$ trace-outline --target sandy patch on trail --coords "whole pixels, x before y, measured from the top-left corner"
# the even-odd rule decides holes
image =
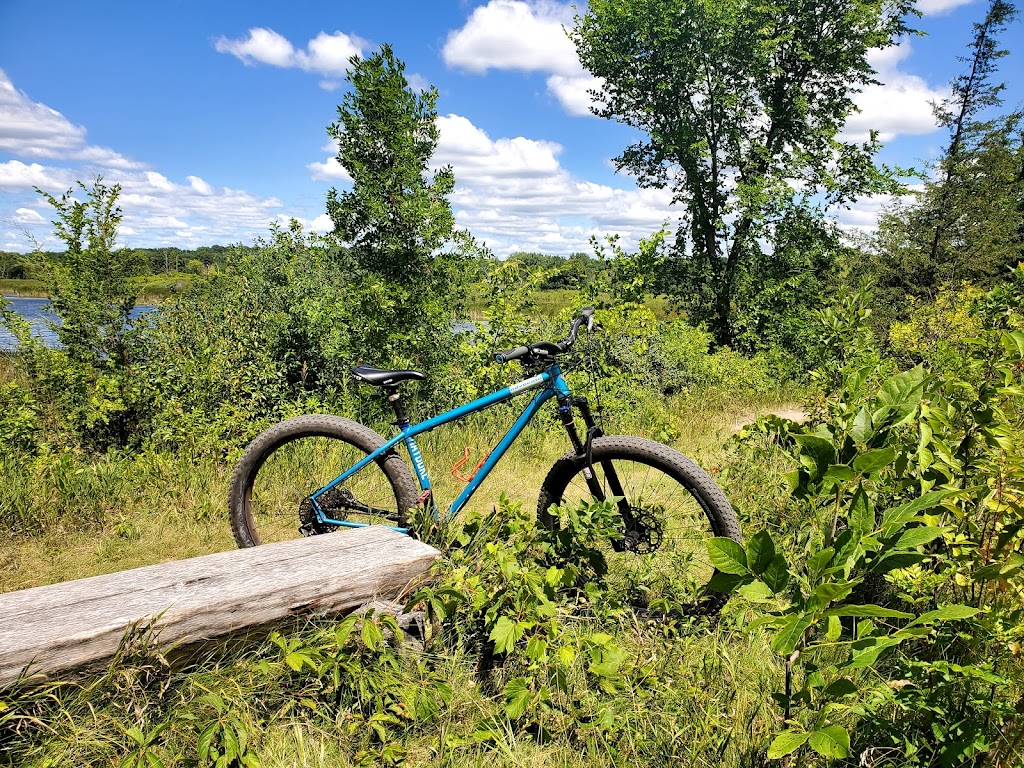
[[[731,433],[737,433],[744,427],[754,422],[763,415],[772,414],[781,418],[790,420],[801,423],[807,420],[808,414],[802,409],[796,406],[787,406],[778,408],[753,411],[748,411],[742,414],[729,427]]]

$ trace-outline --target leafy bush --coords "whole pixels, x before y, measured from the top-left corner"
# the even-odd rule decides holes
[[[1019,408],[1024,332],[1007,330],[1021,297],[1005,293],[986,297],[992,318],[957,371],[928,374],[920,365],[877,382],[879,370],[869,368],[878,355],[860,345],[838,371],[838,387],[824,398],[817,422],[805,426],[772,418],[750,432],[765,432],[792,457],[791,492],[803,510],[798,529],[783,543],[764,530],[752,535],[745,550],[726,538],[709,544],[720,588],[738,591],[760,615],[748,626],[772,629],[772,648],[787,662],[786,688],[777,694],[787,726],[774,740],[767,755],[775,759],[808,748],[829,759],[860,753],[862,763],[873,765],[959,765],[987,754],[995,761],[1020,759],[1018,703],[1024,690],[1014,649],[1024,636],[1021,620],[1024,589],[1024,486],[1020,458],[1024,429]],[[867,316],[854,300],[846,305],[846,323],[855,336]],[[840,322],[835,310],[823,319],[835,326]]]

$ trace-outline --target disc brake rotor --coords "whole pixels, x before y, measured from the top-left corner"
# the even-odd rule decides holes
[[[638,554],[648,554],[655,551],[661,546],[664,532],[664,513],[658,514],[651,510],[631,506],[630,511],[634,523],[625,533],[623,539],[623,550]]]

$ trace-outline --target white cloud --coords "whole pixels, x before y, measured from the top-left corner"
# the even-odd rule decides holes
[[[597,101],[590,91],[600,92],[604,84],[603,79],[584,73],[575,75],[553,75],[548,78],[547,85],[549,90],[570,114],[584,116],[592,114],[590,106]]]
[[[27,208],[19,208],[15,211],[14,222],[22,225],[34,224],[45,224],[46,220],[41,214],[34,210]]]
[[[291,43],[284,37],[275,31],[264,28],[250,28],[247,38],[236,40],[220,37],[213,43],[216,51],[233,55],[247,65],[253,65],[260,63],[281,67],[294,66],[295,51]]]
[[[0,218],[24,230],[20,237],[4,237],[4,248],[24,249],[32,246],[32,238],[47,247],[61,247],[52,237],[49,212],[33,189],[38,188],[58,197],[76,184],[101,174],[108,185],[120,185],[123,220],[120,234],[136,246],[167,244],[189,247],[208,244],[247,241],[266,234],[270,222],[293,215],[279,199],[216,185],[196,175],[186,175],[183,182],[137,163],[129,162],[113,150],[87,145],[85,128],[71,124],[57,111],[33,101],[15,88],[0,70],[0,149],[16,156],[0,164],[0,188],[4,193]],[[323,214],[309,219],[309,225],[321,231],[327,226]],[[51,164],[35,161],[41,157],[51,157],[60,162]],[[322,48],[313,47],[318,56],[325,57]]]
[[[308,219],[296,216],[290,217],[283,214],[278,215],[277,219],[280,224],[287,227],[293,219],[299,222],[305,231],[323,233],[331,231],[334,227],[334,223],[328,214],[324,213],[312,219]]]
[[[939,15],[964,5],[971,4],[974,0],[919,0],[916,7],[925,14],[932,14]]]
[[[430,88],[431,84],[425,77],[416,73],[405,73],[405,76],[410,87],[415,91],[425,91]]]
[[[349,59],[353,56],[360,56],[367,42],[356,36],[337,31],[331,34],[322,31],[308,42],[305,49],[296,49],[289,40],[274,30],[263,28],[251,28],[246,37],[237,40],[220,36],[214,43],[214,48],[219,52],[233,55],[247,65],[265,64],[283,68],[296,68],[321,74],[328,78],[342,76],[349,66]],[[333,80],[327,79],[320,83],[326,90],[332,90],[338,86]]]
[[[437,118],[440,138],[431,163],[434,169],[451,164],[458,184],[450,199],[459,225],[489,245],[499,257],[521,250],[567,255],[575,251],[590,251],[590,237],[620,233],[626,247],[636,246],[638,239],[658,230],[667,219],[675,227],[669,190],[620,189],[574,177],[558,161],[563,148],[559,143],[520,136],[494,139],[464,116],[451,114]],[[312,163],[307,166],[315,180],[347,179],[333,157],[322,163]],[[337,151],[333,141],[322,147],[325,152]],[[303,224],[319,231],[317,220]]]
[[[196,176],[188,176],[187,179],[188,179],[193,190],[202,195],[209,195],[213,193],[213,190],[211,186],[201,178]]]
[[[666,219],[674,219],[669,190],[620,189],[574,177],[557,160],[562,148],[558,143],[521,137],[493,139],[462,115],[448,115],[439,118],[440,139],[434,159],[436,166],[451,164],[458,184],[451,198],[458,222],[486,242],[500,256],[518,250],[564,254],[590,250],[589,237],[619,233],[628,247],[659,228]]]
[[[890,195],[877,195],[862,198],[846,207],[833,210],[832,213],[835,217],[840,228],[845,231],[853,233],[869,233],[876,230],[879,215],[886,209],[898,202],[911,202],[924,187],[920,184],[908,185],[908,193],[902,196]]]
[[[579,63],[575,48],[564,30],[572,26],[573,12],[570,6],[547,2],[528,3],[517,0],[492,0],[487,5],[476,8],[462,28],[450,32],[442,52],[446,64],[482,74],[490,68],[526,71],[541,71],[571,75],[578,72]]]
[[[37,163],[26,164],[17,160],[12,160],[0,164],[0,189],[9,192],[21,192],[30,191],[37,187],[55,193],[66,191],[74,182],[74,173],[66,169],[48,167]]]
[[[310,172],[311,178],[316,181],[323,181],[338,180],[351,182],[352,178],[340,164],[334,156],[321,163],[314,162],[307,165],[307,168]]]
[[[888,141],[898,135],[918,135],[933,132],[937,127],[931,106],[932,102],[941,101],[949,94],[945,87],[932,88],[922,77],[902,71],[899,66],[913,52],[909,40],[904,39],[898,46],[872,51],[868,59],[877,72],[876,78],[883,84],[868,86],[853,99],[861,111],[851,115],[844,128],[843,137],[852,140],[865,140],[871,130],[878,130],[881,141]]]
[[[86,129],[72,123],[61,113],[31,99],[15,87],[4,71],[0,68],[0,150],[23,158],[49,158],[77,160],[107,167],[124,168],[140,168],[141,164],[130,160],[108,148],[89,145],[86,140]]]
[[[450,32],[442,52],[446,65],[483,75],[490,69],[549,73],[546,84],[549,91],[571,115],[589,115],[592,98],[587,90],[601,88],[602,82],[584,70],[566,30],[572,28],[574,11],[571,5],[540,0],[528,3],[520,0],[491,0],[488,4],[476,8],[462,28]]]

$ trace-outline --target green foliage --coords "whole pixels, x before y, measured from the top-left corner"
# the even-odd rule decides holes
[[[58,198],[40,191],[56,212],[55,235],[65,243],[66,250],[61,259],[46,263],[46,275],[52,306],[62,323],[56,328],[57,337],[72,361],[94,365],[108,358],[117,366],[126,360],[126,331],[135,299],[126,282],[130,272],[130,260],[116,248],[117,231],[122,215],[117,203],[121,186],[106,187],[98,177],[90,188],[79,182],[79,186],[86,198],[84,202],[74,199],[72,189]]]
[[[984,20],[975,24],[970,57],[961,59],[968,64],[964,72],[951,81],[951,95],[934,107],[938,122],[948,130],[949,142],[932,168],[932,176],[909,205],[897,205],[881,217],[871,263],[889,311],[899,317],[898,304],[904,295],[933,299],[941,287],[968,282],[989,287],[1024,258],[1024,244],[1019,225],[1024,196],[1022,125],[1024,111],[993,116],[993,110],[1000,108],[1005,84],[993,81],[999,62],[1009,51],[999,48],[998,37],[1017,18],[1014,4],[1001,0],[990,0]]]
[[[368,58],[352,57],[347,78],[353,89],[342,98],[338,121],[328,128],[328,133],[338,144],[338,161],[353,179],[351,191],[329,191],[326,207],[335,224],[334,235],[347,246],[353,274],[351,293],[363,303],[361,316],[376,318],[364,334],[368,352],[385,360],[404,357],[429,369],[439,348],[435,334],[458,313],[463,301],[464,248],[468,237],[454,232],[454,218],[447,198],[456,183],[450,166],[437,170],[427,181],[428,167],[438,140],[435,88],[415,94],[404,75],[404,63],[398,60],[387,44]]]
[[[619,602],[607,585],[608,567],[605,553],[609,539],[621,534],[621,519],[613,502],[596,502],[558,510],[559,528],[551,530],[541,527],[534,516],[503,496],[498,510],[489,515],[470,514],[454,528],[440,532],[443,541],[451,542],[449,561],[438,568],[438,579],[415,593],[410,602],[424,605],[428,617],[443,628],[432,647],[452,653],[461,648],[475,648],[479,655],[478,674],[487,689],[500,690],[504,705],[501,717],[491,716],[478,723],[472,738],[477,741],[497,741],[505,730],[570,734],[580,720],[593,720],[592,728],[613,728],[616,718],[598,702],[598,712],[582,710],[572,681],[581,675],[606,696],[619,692],[622,683],[620,669],[627,656],[611,633],[574,631],[574,619],[606,620],[620,613]]]
[[[956,289],[947,287],[939,290],[934,302],[911,302],[907,322],[894,322],[889,328],[889,347],[900,364],[905,365],[924,363],[933,370],[955,373],[966,373],[970,365],[972,342],[983,333],[982,322],[973,306],[981,297],[984,291],[972,285]]]
[[[892,173],[872,164],[879,145],[874,136],[863,144],[840,141],[839,133],[854,108],[853,95],[874,80],[867,52],[895,45],[908,30],[905,20],[914,3],[857,2],[812,9],[802,1],[755,4],[696,0],[594,0],[578,20],[573,36],[582,64],[604,83],[595,114],[627,123],[644,133],[646,138],[628,147],[615,163],[637,177],[642,186],[671,187],[674,201],[683,205],[686,217],[677,235],[674,293],[685,301],[694,320],[709,323],[719,344],[732,344],[736,334],[733,321],[744,310],[738,303],[741,274],[761,272],[774,257],[762,251],[761,240],[769,239],[810,196],[821,193],[829,204],[838,204],[864,194],[895,190]],[[786,259],[786,238],[780,235],[773,249]],[[794,192],[792,179],[800,179],[801,193]]]
[[[75,200],[70,190],[59,198],[41,192],[56,211],[55,233],[68,247],[59,259],[46,260],[45,282],[53,308],[61,322],[54,327],[60,347],[48,349],[30,335],[28,323],[13,312],[5,303],[0,309],[4,326],[18,339],[21,348],[16,360],[29,397],[54,420],[61,423],[66,438],[100,449],[127,443],[140,406],[138,388],[131,376],[131,367],[137,358],[136,337],[129,317],[136,300],[126,281],[132,268],[124,252],[114,249],[121,212],[117,204],[120,187],[108,187],[98,178],[90,188],[80,184],[86,201]]]
[[[1023,635],[1019,549],[1024,541],[1024,510],[1020,442],[1024,434],[1018,403],[1024,339],[1005,329],[1021,302],[1005,292],[985,298],[1000,323],[987,323],[969,347],[969,358],[953,370],[908,369],[878,381],[867,349],[861,345],[840,367],[836,390],[827,394],[817,423],[805,426],[767,420],[747,434],[768,430],[795,462],[787,478],[806,518],[817,522],[795,533],[793,544],[784,547],[765,530],[752,536],[745,552],[728,539],[709,542],[709,554],[722,572],[719,586],[744,596],[758,615],[748,626],[772,631],[772,648],[787,662],[786,689],[777,694],[788,727],[774,739],[768,754],[775,759],[806,748],[830,759],[851,755],[850,724],[859,750],[896,750],[898,764],[955,765],[983,754],[1012,756],[1018,747],[1003,738],[1004,729],[1017,720],[1014,702],[1021,692],[1008,672],[1017,666],[1012,644]],[[868,319],[859,299],[822,315],[833,327],[842,322],[855,333]]]

